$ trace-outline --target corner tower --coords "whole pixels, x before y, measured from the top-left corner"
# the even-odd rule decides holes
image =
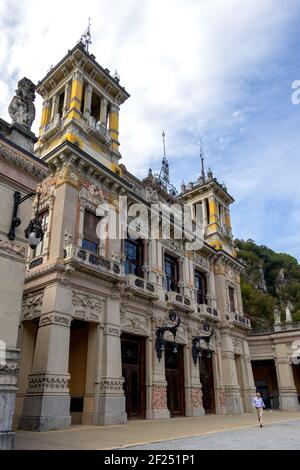
[[[43,108],[38,142],[35,149],[37,155],[44,159],[48,153],[52,151],[66,141],[70,142],[90,156],[116,173],[120,173],[119,161],[121,157],[119,150],[119,107],[129,96],[125,88],[120,85],[120,79],[116,72],[113,77],[109,70],[102,67],[96,62],[94,55],[89,53],[85,44],[80,41],[56,66],[52,68],[38,84],[36,91],[43,97]]]
[[[228,192],[224,184],[220,184],[214,176],[210,169],[206,175],[202,166],[202,172],[197,182],[191,182],[186,185],[182,184],[180,196],[186,204],[192,205],[192,216],[194,220],[198,217],[203,225],[204,229],[204,234],[205,240],[217,250],[223,250],[233,256],[236,256],[233,243],[229,205],[234,202],[233,198]]]

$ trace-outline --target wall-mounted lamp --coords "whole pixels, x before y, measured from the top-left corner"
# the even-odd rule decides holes
[[[28,239],[29,246],[33,249],[42,241],[44,234],[39,218],[38,218],[40,194],[33,192],[26,195],[22,197],[20,192],[16,191],[14,194],[14,204],[12,214],[10,230],[7,237],[11,240],[14,240],[16,236],[15,232],[15,228],[21,224],[21,219],[17,216],[18,211],[18,207],[26,200],[35,195],[37,195],[37,202],[34,217],[30,221],[27,228],[25,230],[25,238]]]
[[[172,323],[173,323],[173,326],[169,326],[161,327],[157,329],[156,334],[155,348],[158,360],[160,361],[163,352],[165,348],[166,342],[165,338],[164,340],[164,335],[166,331],[168,331],[172,333],[174,338],[173,345],[173,352],[177,354],[177,345],[175,341],[177,330],[179,326],[181,321],[180,317],[175,310],[171,310],[169,314],[169,318]]]
[[[192,342],[192,355],[193,361],[195,366],[197,366],[198,360],[202,355],[204,351],[206,351],[206,354],[209,359],[212,355],[212,353],[209,348],[209,344],[212,337],[214,333],[214,329],[213,328],[207,320],[206,320],[203,326],[204,331],[208,332],[210,331],[209,335],[193,337]],[[205,350],[205,349],[201,347],[201,340],[204,340],[207,344],[207,349]]]

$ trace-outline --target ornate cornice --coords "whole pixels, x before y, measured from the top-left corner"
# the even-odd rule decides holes
[[[15,375],[18,373],[19,369],[18,365],[16,364],[14,364],[0,363],[0,376],[1,374],[10,375]]]
[[[43,168],[39,166],[37,162],[29,161],[26,157],[21,155],[21,154],[16,152],[12,149],[4,145],[0,141],[0,158],[2,158],[10,163],[26,172],[40,180],[46,177],[48,173],[48,169]]]
[[[8,255],[11,255],[16,256],[19,258],[24,259],[26,255],[26,250],[25,246],[21,246],[8,240],[0,239],[0,253],[3,252]]]

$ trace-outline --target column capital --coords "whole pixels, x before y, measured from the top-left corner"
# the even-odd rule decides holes
[[[52,313],[48,314],[45,314],[41,315],[39,322],[39,327],[47,326],[53,324],[59,325],[62,326],[70,327],[71,321],[71,317],[69,316],[58,313]]]

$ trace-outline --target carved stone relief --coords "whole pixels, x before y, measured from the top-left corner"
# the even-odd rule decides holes
[[[86,292],[80,291],[73,291],[73,295],[72,300],[74,310],[73,311],[73,317],[87,321],[102,323],[103,319],[104,299],[95,295],[90,294]]]

